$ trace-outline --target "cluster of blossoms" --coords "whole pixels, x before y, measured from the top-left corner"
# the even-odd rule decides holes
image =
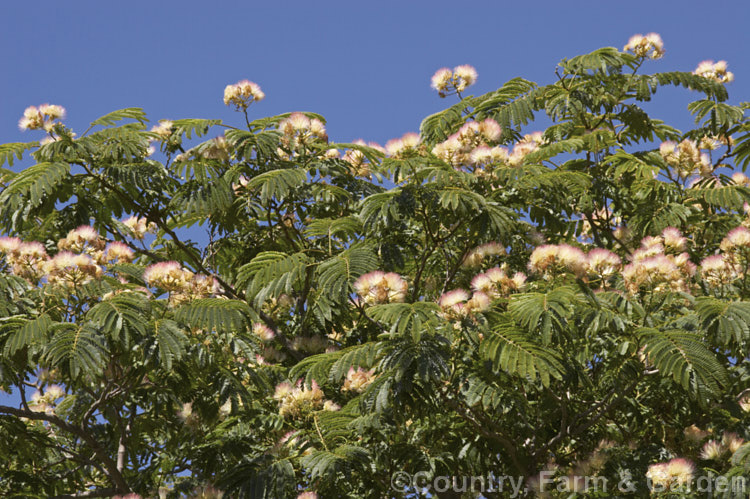
[[[153,222],[149,222],[144,218],[140,218],[134,216],[122,221],[123,225],[128,228],[133,238],[142,241],[147,233],[155,233],[157,230],[157,226]]]
[[[493,242],[478,246],[469,252],[464,258],[462,262],[462,266],[471,268],[472,267],[477,267],[481,266],[485,258],[490,257],[505,255],[506,253],[505,247],[498,243]]]
[[[310,118],[302,113],[297,112],[292,114],[278,123],[278,130],[282,133],[281,142],[284,147],[289,151],[296,151],[315,142],[320,141],[327,142],[328,138],[324,124],[317,118]],[[284,151],[279,152],[283,155],[287,153]]]
[[[644,238],[641,242],[641,246],[631,256],[631,262],[623,268],[622,273],[628,293],[636,294],[643,290],[647,290],[655,292],[672,291],[683,291],[687,289],[689,281],[696,273],[696,267],[690,260],[689,255],[684,251],[687,247],[687,240],[677,228],[669,227],[663,231],[661,236]]]
[[[234,105],[238,109],[245,110],[251,103],[263,100],[265,96],[259,85],[248,80],[242,80],[235,84],[226,86],[224,92],[224,101],[225,105]]]
[[[87,255],[83,254],[76,254],[66,251],[62,251],[46,262],[44,269],[46,271],[48,283],[66,286],[73,286],[87,283],[102,276],[103,270],[94,259]]]
[[[227,141],[225,136],[222,135],[211,139],[202,145],[199,152],[203,158],[216,160],[224,162],[230,162],[232,151],[230,145]]]
[[[416,133],[410,132],[405,134],[400,138],[390,140],[386,143],[385,148],[386,153],[391,157],[398,159],[403,157],[409,153],[415,151],[420,144],[420,136]]]
[[[531,254],[528,267],[532,272],[539,273],[546,279],[550,279],[556,275],[566,273],[571,273],[580,278],[587,279],[591,278],[600,281],[602,285],[621,268],[621,260],[618,255],[608,250],[601,248],[592,249],[587,255],[581,249],[567,244],[558,245],[545,245],[537,247]]]
[[[216,160],[225,163],[229,162],[233,153],[232,148],[225,136],[218,136],[178,154],[174,158],[174,162],[184,162],[190,160],[191,158]]]
[[[326,351],[330,353],[337,350],[339,348],[331,345],[326,337],[318,336],[297,336],[292,340],[290,345],[293,349],[301,352],[314,353],[318,353]]]
[[[265,342],[269,342],[273,340],[276,336],[273,330],[264,324],[262,323],[254,323],[252,327],[252,331],[261,341]]]
[[[371,172],[371,165],[366,155],[361,151],[357,149],[348,149],[341,159],[346,162],[349,166],[350,173],[355,176],[366,178],[370,178]],[[352,143],[357,145],[364,146],[374,149],[386,155],[386,150],[380,145],[374,142],[365,143],[362,139],[357,139]],[[338,157],[338,151],[334,149],[328,151],[330,158],[334,151],[337,153],[334,157]]]
[[[64,118],[65,114],[65,109],[58,105],[44,104],[37,107],[33,106],[27,107],[24,112],[22,117],[19,121],[18,125],[21,130],[28,130],[43,129],[48,132],[51,131],[55,124],[55,120],[60,120]]]
[[[359,393],[363,392],[375,379],[375,369],[366,370],[360,367],[356,370],[352,367],[350,367],[341,390],[345,392],[348,391]]]
[[[49,385],[44,392],[36,391],[31,397],[29,401],[29,408],[35,412],[43,412],[47,414],[54,414],[54,409],[57,404],[58,399],[65,396],[65,392],[63,388],[58,385]]]
[[[512,292],[520,291],[524,289],[527,277],[524,273],[520,272],[515,273],[512,277],[508,276],[504,268],[499,267],[495,267],[476,275],[471,282],[471,287],[475,294],[479,293],[484,294],[491,299],[508,296]]]
[[[708,440],[703,446],[700,453],[700,458],[707,461],[711,461],[724,460],[730,457],[745,443],[744,439],[740,438],[737,434],[729,432],[725,432],[722,436],[721,440]]]
[[[381,271],[374,271],[361,276],[354,282],[353,286],[355,291],[366,304],[382,304],[404,302],[408,288],[408,283],[399,275],[395,273],[385,273]]]
[[[695,466],[693,462],[687,459],[681,458],[676,458],[666,462],[653,464],[649,466],[646,475],[649,485],[652,492],[673,491],[687,488],[692,481],[695,470]]]
[[[329,400],[325,400],[325,395],[316,382],[313,380],[310,387],[304,386],[301,379],[294,386],[288,382],[283,382],[276,386],[273,398],[280,403],[279,414],[284,417],[296,418],[308,416],[312,412],[321,410],[330,411],[335,411],[341,409],[338,405]]]
[[[80,253],[85,253],[91,256],[98,255],[105,246],[106,242],[100,238],[98,233],[92,226],[82,226],[69,232],[66,237],[59,241],[57,246],[61,250],[65,250]]]
[[[159,124],[152,127],[151,132],[155,134],[161,140],[165,141],[169,139],[174,131],[174,123],[170,120],[160,120]]]
[[[170,298],[175,304],[195,299],[210,297],[218,292],[218,284],[214,278],[200,274],[196,274],[182,267],[177,261],[166,261],[153,264],[147,267],[143,274],[143,278],[147,285],[163,289],[171,293]]]
[[[693,72],[693,74],[707,78],[720,83],[731,83],[734,79],[734,74],[727,70],[727,62],[722,60],[715,63],[711,60],[707,60],[699,63],[699,64]]]
[[[58,242],[58,247],[61,251],[51,258],[42,244],[38,242],[24,242],[16,237],[0,237],[0,253],[12,273],[33,282],[37,282],[46,277],[47,283],[66,286],[79,285],[101,277],[103,273],[102,265],[133,262],[134,252],[122,242],[113,242],[108,245],[100,238],[96,230],[89,226],[82,226],[69,232],[67,236]]]
[[[440,315],[449,320],[454,320],[463,318],[477,312],[482,312],[488,310],[491,304],[491,299],[489,295],[480,291],[476,291],[470,296],[466,290],[460,288],[446,292],[439,298],[438,303],[442,310]]]
[[[11,273],[30,280],[38,280],[44,274],[43,263],[49,259],[45,248],[41,243],[35,242],[22,242],[18,237],[2,237],[0,240],[0,254],[4,256],[6,264],[10,267]]]
[[[298,495],[296,499],[318,499],[318,495],[316,492],[312,491],[307,491]]]
[[[750,262],[750,230],[742,225],[728,232],[720,244],[721,253],[709,256],[701,261],[701,277],[708,286],[714,288],[727,285],[743,275],[745,270]]]
[[[496,121],[489,118],[481,122],[471,121],[466,123],[455,133],[450,136],[444,141],[438,144],[433,148],[432,153],[439,158],[455,167],[463,164],[482,165],[493,163],[504,162],[508,155],[506,149],[499,147],[488,147],[493,143],[499,142],[502,134],[502,129]],[[474,155],[477,163],[471,159]],[[475,156],[473,152],[479,150]]]
[[[452,71],[448,68],[442,68],[436,71],[431,80],[431,87],[439,92],[440,98],[456,93],[460,94],[468,87],[474,84],[477,79],[477,72],[475,68],[469,65],[461,65],[454,68]]]
[[[685,179],[697,173],[703,176],[709,175],[713,170],[713,166],[708,155],[700,152],[700,146],[707,146],[708,149],[714,145],[706,141],[702,141],[698,145],[694,140],[686,139],[678,143],[668,141],[664,142],[660,145],[659,152],[669,166],[674,168],[680,178]]]
[[[744,393],[739,396],[738,402],[741,409],[745,412],[746,412],[750,413],[750,393]]]
[[[633,35],[628,41],[622,50],[629,51],[639,57],[648,57],[652,59],[658,59],[664,56],[664,45],[660,35],[654,33],[650,33],[644,36],[640,34]]]

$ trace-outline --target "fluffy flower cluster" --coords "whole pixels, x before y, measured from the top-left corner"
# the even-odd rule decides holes
[[[374,271],[361,276],[355,281],[353,286],[355,291],[362,299],[367,304],[381,304],[403,302],[406,296],[408,288],[408,283],[399,275],[395,273],[386,273],[379,271]]]
[[[258,84],[248,80],[242,80],[235,84],[226,86],[224,92],[224,101],[225,105],[234,105],[238,109],[245,110],[251,103],[263,100],[265,95]]]
[[[515,145],[508,158],[508,164],[511,166],[518,166],[523,163],[523,160],[531,153],[535,152],[544,141],[542,132],[533,132],[523,136],[522,140]]]
[[[669,291],[683,291],[687,289],[689,280],[696,273],[696,266],[690,261],[688,253],[683,252],[687,245],[687,239],[683,237],[679,230],[670,227],[663,230],[661,236],[644,238],[641,242],[641,247],[631,255],[631,263],[626,266],[622,272],[626,287],[630,293],[635,294],[643,290],[658,292]]]
[[[169,120],[160,120],[159,124],[152,127],[151,132],[157,135],[160,140],[168,140],[171,136],[174,130],[174,123]]]
[[[318,353],[326,351],[330,348],[335,350],[334,347],[331,347],[326,337],[318,336],[297,336],[292,340],[291,345],[292,348],[298,351],[310,353]]]
[[[356,370],[352,367],[350,367],[341,390],[345,392],[348,391],[359,393],[363,392],[375,379],[375,369],[366,370],[360,367]]]
[[[44,263],[44,269],[47,276],[48,283],[69,286],[80,285],[101,277],[103,273],[103,269],[97,264],[95,260],[88,255],[84,254],[76,254],[66,251],[61,251],[53,258]]]
[[[312,491],[307,491],[298,495],[296,499],[318,499],[318,495],[316,492]]]
[[[676,490],[688,486],[692,481],[695,470],[695,466],[693,462],[687,459],[681,458],[676,458],[666,462],[653,464],[649,466],[646,476],[648,480],[650,488],[654,491]]]
[[[209,297],[217,293],[218,284],[214,278],[199,274],[195,274],[187,269],[183,269],[179,263],[174,261],[167,261],[150,265],[144,271],[143,278],[147,285],[163,289],[171,293],[170,298],[176,303],[181,303],[189,300]]]
[[[460,94],[468,87],[472,85],[476,82],[478,75],[476,70],[473,66],[467,65],[461,65],[454,68],[452,71],[448,68],[442,68],[436,71],[431,80],[431,87],[439,92],[440,97],[445,97],[454,93]]]
[[[733,454],[746,442],[735,433],[725,432],[722,436],[721,440],[710,440],[704,444],[701,450],[700,457],[701,459],[709,461],[715,461],[729,458]]]
[[[707,60],[699,63],[699,64],[693,72],[693,74],[707,78],[720,83],[731,83],[734,79],[734,74],[727,70],[727,62],[722,60],[715,63],[711,60]]]
[[[268,342],[274,339],[275,335],[274,331],[264,324],[262,323],[254,323],[252,328],[252,332],[263,342]]]
[[[478,246],[469,252],[464,258],[462,265],[465,267],[477,267],[481,266],[485,258],[496,256],[505,255],[506,253],[505,247],[498,243],[493,242]]]
[[[317,383],[313,380],[310,387],[304,386],[301,379],[294,386],[288,382],[283,382],[276,386],[273,398],[278,401],[280,405],[279,410],[280,415],[284,417],[297,418],[308,416],[310,413],[321,410],[332,411],[340,409],[338,405],[329,400],[325,400],[325,395]]]
[[[24,242],[15,237],[0,237],[0,252],[11,273],[37,283],[46,276],[47,283],[66,286],[79,285],[101,277],[103,273],[102,265],[133,262],[134,252],[125,243],[113,242],[107,246],[105,241],[101,239],[95,229],[89,226],[82,226],[69,232],[67,236],[59,241],[57,245],[60,250],[54,257],[50,258],[44,246],[38,242]]]
[[[488,310],[490,307],[492,299],[489,295],[481,291],[476,291],[470,296],[466,290],[460,288],[444,293],[438,301],[438,305],[443,309],[441,313],[444,318],[451,320],[460,319],[476,312],[482,312]]]
[[[571,273],[580,278],[597,281],[604,287],[605,282],[615,275],[621,268],[621,260],[619,256],[605,248],[594,248],[586,254],[579,248],[565,244],[558,245],[545,245],[537,247],[531,254],[528,266],[531,271],[540,274],[546,279],[550,279],[556,275],[567,273]]]
[[[35,242],[24,242],[16,237],[2,237],[0,240],[0,255],[4,256],[6,264],[9,266],[11,273],[32,281],[37,280],[44,274],[43,264],[49,259],[45,248],[41,243]]]
[[[64,389],[58,385],[50,385],[43,393],[39,391],[34,392],[29,401],[29,408],[35,412],[42,412],[53,415],[58,399],[66,395]]]
[[[133,216],[121,222],[130,230],[132,237],[138,240],[143,240],[143,239],[147,233],[154,233],[158,230],[156,224],[148,222],[145,218],[140,218]]]
[[[686,139],[681,142],[677,143],[670,141],[663,142],[660,146],[659,151],[667,164],[674,168],[678,175],[684,179],[698,173],[702,175],[708,175],[714,170],[708,155],[700,152],[699,146],[694,140]],[[702,142],[701,145],[707,145]]]
[[[579,248],[566,244],[558,245],[543,245],[536,248],[532,253],[530,257],[528,267],[530,271],[541,274],[547,279],[557,274],[571,272],[580,277],[584,276],[587,270],[587,258],[585,253]]]
[[[58,242],[58,249],[81,253],[85,253],[93,256],[97,256],[105,246],[106,242],[100,238],[98,233],[92,226],[81,226],[69,232],[66,237]]]
[[[660,35],[654,33],[650,33],[644,36],[640,34],[633,35],[628,41],[623,50],[630,51],[639,57],[648,57],[652,59],[658,59],[664,56],[664,45]]]
[[[721,253],[706,257],[701,262],[701,277],[708,286],[715,288],[727,285],[743,275],[743,271],[750,262],[750,230],[742,225],[728,232],[720,244]]]
[[[282,134],[281,143],[288,151],[295,151],[316,141],[322,141],[327,142],[328,138],[324,124],[316,118],[309,118],[305,114],[297,112],[282,120],[278,124],[278,129]]]
[[[33,106],[27,107],[24,112],[22,117],[19,121],[18,125],[21,130],[26,130],[43,129],[50,132],[55,124],[55,120],[62,120],[65,116],[65,109],[58,105],[44,104],[37,107]]]
[[[396,158],[402,158],[408,153],[416,150],[420,143],[420,136],[416,133],[410,132],[403,135],[401,138],[393,139],[387,142],[385,146],[386,153],[391,157]]]
[[[357,149],[348,149],[341,159],[346,162],[349,166],[350,173],[355,176],[366,178],[370,178],[371,172],[371,165],[366,155],[361,151]],[[386,155],[386,149],[374,142],[365,143],[362,139],[358,139],[353,142],[353,144],[370,147]],[[403,136],[401,140],[403,141]],[[335,150],[338,155],[337,150]]]
[[[728,285],[738,277],[736,269],[732,261],[721,254],[712,255],[703,259],[700,264],[701,276],[706,285],[712,288]]]
[[[506,163],[509,154],[506,149],[498,146],[490,147],[501,139],[502,129],[496,121],[489,118],[481,122],[471,121],[466,123],[455,133],[442,142],[437,144],[432,150],[433,154],[442,160],[456,167],[465,164],[486,168],[497,163]]]
[[[499,267],[494,267],[483,273],[478,274],[471,280],[471,286],[474,293],[483,293],[491,299],[507,296],[513,292],[523,290],[527,278],[525,274],[521,272],[515,273],[512,277],[508,276],[505,270]]]

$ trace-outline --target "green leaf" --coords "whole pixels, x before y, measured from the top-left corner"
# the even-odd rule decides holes
[[[124,108],[126,109],[117,110],[109,113],[95,120],[91,124],[91,128],[98,125],[110,127],[115,125],[117,121],[120,121],[124,119],[131,119],[139,122],[143,124],[148,121],[142,108]]]
[[[38,317],[31,320],[27,320],[20,317],[14,317],[3,319],[0,323],[0,333],[4,333],[8,336],[3,351],[3,355],[8,356],[12,356],[18,351],[24,348],[35,345],[42,345],[46,339],[47,333],[53,322],[47,314],[42,314]]]
[[[707,348],[704,338],[700,334],[677,330],[670,330],[662,331],[651,328],[641,328],[638,334],[645,347],[645,351],[650,362],[658,368],[662,376],[670,377],[687,391],[696,396],[702,402],[719,397],[723,389],[728,383],[727,371],[717,359],[714,353]]]
[[[48,199],[63,180],[69,177],[70,165],[63,163],[40,163],[24,170],[13,177],[10,183],[0,194],[0,204],[10,207],[14,209],[21,205],[25,201],[29,202],[32,207],[36,207],[43,201]]]
[[[733,301],[721,300],[711,297],[697,297],[694,305],[701,322],[701,326],[720,342],[726,345],[733,341],[740,345],[750,340],[750,303]]]
[[[400,336],[409,335],[415,343],[420,341],[422,334],[433,334],[438,323],[438,315],[440,308],[436,303],[428,302],[417,302],[415,303],[396,303],[373,306],[367,309],[367,314],[375,320],[391,326],[391,332]]]
[[[187,339],[184,333],[174,321],[167,319],[154,320],[152,324],[158,348],[158,352],[161,366],[166,370],[171,370],[174,362],[181,360],[185,353],[185,347]]]
[[[66,364],[73,377],[81,375],[101,375],[102,370],[107,352],[106,344],[102,335],[97,328],[89,324],[78,326],[74,324],[65,324],[60,326],[50,340],[46,356],[52,366],[60,366]]]
[[[512,295],[508,310],[511,317],[529,331],[541,333],[542,344],[548,345],[551,341],[551,334],[553,330],[559,333],[564,330],[567,324],[567,318],[570,314],[572,305],[576,300],[575,291],[567,286],[551,290],[547,293],[528,293]]]
[[[148,300],[143,294],[136,292],[125,292],[117,295],[107,300],[102,301],[90,309],[85,318],[103,330],[105,334],[118,341],[121,333],[125,328],[126,334],[137,333],[145,335],[147,319],[150,314],[150,306]]]
[[[247,330],[251,321],[258,316],[245,302],[237,300],[231,300],[216,298],[193,299],[175,311],[175,320],[191,329],[198,329],[208,333],[213,331],[220,332],[239,332]]]
[[[27,143],[12,143],[0,144],[0,167],[7,163],[10,167],[14,165],[14,157],[21,161],[25,151],[39,146],[39,142],[31,142]]]
[[[303,457],[300,461],[310,475],[311,480],[337,475],[342,473],[347,475],[358,469],[363,472],[368,466],[371,459],[369,451],[362,447],[347,444],[343,444],[332,451],[324,450],[317,450],[308,455]]]
[[[256,306],[260,306],[271,296],[279,296],[284,293],[288,294],[305,279],[308,267],[312,262],[310,258],[302,252],[288,255],[283,252],[260,252],[253,260],[239,269],[237,278],[238,286],[246,288],[248,296],[252,298]]]
[[[293,190],[305,184],[307,180],[307,173],[305,169],[301,168],[293,168],[289,169],[282,169],[272,170],[261,174],[248,181],[247,190],[259,189],[260,193],[260,198],[265,203],[273,199],[282,200]]]
[[[481,342],[480,352],[485,359],[492,361],[495,369],[500,369],[512,375],[516,375],[533,380],[538,376],[544,386],[549,387],[551,378],[562,379],[563,371],[562,359],[556,351],[536,343],[529,338],[529,333],[519,329],[511,322],[506,319],[493,327],[493,332]]]

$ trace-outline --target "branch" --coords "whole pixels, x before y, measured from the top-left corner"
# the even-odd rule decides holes
[[[53,414],[49,414],[0,405],[0,413],[8,414],[33,420],[46,421],[53,424],[61,429],[79,437],[87,444],[89,445],[106,470],[108,476],[117,488],[117,492],[124,493],[130,492],[130,489],[121,473],[117,468],[117,465],[94,438],[82,428],[71,424]],[[88,496],[91,497],[105,497],[103,496]],[[84,497],[82,496],[69,496],[72,497]]]

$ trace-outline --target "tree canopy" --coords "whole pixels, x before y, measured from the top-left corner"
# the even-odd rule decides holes
[[[0,314],[0,386],[19,402],[0,404],[0,494],[9,497],[245,497],[272,498],[509,497],[510,491],[491,487],[492,477],[519,477],[527,494],[554,497],[637,495],[706,497],[701,477],[717,497],[745,497],[750,487],[750,281],[750,179],[743,173],[750,162],[749,104],[730,105],[726,86],[733,78],[725,62],[703,61],[694,71],[645,73],[665,51],[659,36],[634,36],[622,50],[610,47],[561,61],[547,86],[516,77],[483,96],[467,94],[478,73],[470,66],[439,69],[432,78],[433,89],[456,103],[423,120],[419,130],[385,144],[332,142],[323,116],[306,111],[256,119],[253,104],[266,96],[257,84],[245,80],[225,88],[224,103],[238,110],[238,125],[215,119],[165,119],[150,127],[144,110],[132,107],[106,114],[78,135],[64,123],[64,109],[55,105],[29,106],[19,124],[42,140],[0,145]],[[688,105],[696,126],[686,133],[649,116],[642,106],[666,86],[683,87],[698,99]],[[488,477],[480,488],[461,488],[460,477]],[[601,477],[608,491],[576,477]],[[533,132],[537,119],[552,124]],[[720,480],[746,486],[720,488]]]

